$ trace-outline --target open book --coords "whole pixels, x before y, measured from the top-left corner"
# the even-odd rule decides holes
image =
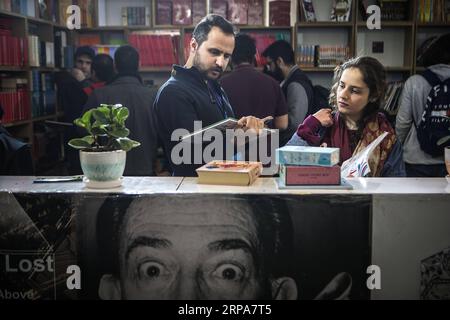
[[[185,140],[193,137],[200,134],[200,135],[211,129],[219,130],[223,132],[228,129],[232,129],[232,130],[236,129],[241,128],[238,124],[238,120],[234,118],[228,118],[221,121],[212,124],[199,130],[195,131],[191,133],[180,137],[179,141],[183,141]],[[270,133],[274,131],[271,129],[265,128],[262,130],[269,131],[266,133]]]

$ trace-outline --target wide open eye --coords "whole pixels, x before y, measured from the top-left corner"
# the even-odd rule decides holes
[[[227,263],[228,264],[223,264],[219,266],[218,266],[215,271],[214,269],[213,276],[222,280],[239,282],[243,279],[245,272],[246,271],[242,268],[238,266],[233,264]]]
[[[138,275],[139,279],[144,280],[157,279],[157,278],[168,274],[168,272],[166,268],[162,265],[156,262],[152,261],[148,261],[143,263],[139,265],[138,270]]]

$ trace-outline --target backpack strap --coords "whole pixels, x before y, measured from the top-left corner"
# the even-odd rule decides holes
[[[421,75],[423,76],[432,87],[433,88],[437,85],[441,84],[442,82],[440,78],[433,72],[429,69],[426,69]]]

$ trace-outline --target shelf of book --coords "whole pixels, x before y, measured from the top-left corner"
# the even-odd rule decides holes
[[[44,115],[42,116],[36,117],[31,119],[32,122],[39,122],[43,121],[57,118],[61,116],[61,115],[55,113],[55,114]]]
[[[300,66],[302,71],[310,73],[309,72],[321,73],[334,72],[334,69],[336,68],[330,67],[304,67]]]
[[[319,21],[317,22],[300,22],[295,25],[300,28],[302,27],[309,28],[313,27],[316,28],[352,28],[354,23],[350,22],[345,22],[325,21]]]
[[[172,68],[170,67],[140,67],[139,70],[139,72],[148,73],[162,73],[171,72],[172,70]]]
[[[431,23],[417,23],[416,26],[420,28],[450,28],[450,22],[444,23],[435,23],[429,22]]]
[[[414,21],[383,21],[383,19],[380,23],[382,29],[386,27],[392,28],[395,27],[411,27],[414,25]],[[367,23],[363,21],[361,21],[356,24],[359,27],[366,27],[367,25]]]
[[[0,65],[0,72],[26,72],[28,71],[28,67],[11,66],[5,65]]]
[[[31,22],[44,25],[54,26],[55,24],[54,22],[47,20],[39,18],[33,17],[27,17],[27,19],[30,23]]]
[[[73,60],[73,50],[65,52],[65,48],[70,46],[70,31],[56,22],[39,18],[38,11],[33,17],[8,11],[0,11],[0,42],[2,46],[0,53],[0,101],[5,112],[2,125],[6,127],[12,135],[33,145],[39,130],[45,125],[45,120],[57,119],[62,115],[56,104],[56,92],[54,83],[53,74],[65,67],[70,67],[63,62],[65,56],[70,56],[70,60]],[[39,133],[45,135],[45,130]],[[21,1],[22,4],[31,2]],[[45,149],[39,151],[45,153]]]
[[[16,127],[30,124],[31,122],[31,120],[19,120],[21,121],[16,121],[12,122],[2,123],[3,126],[7,128],[12,127]]]

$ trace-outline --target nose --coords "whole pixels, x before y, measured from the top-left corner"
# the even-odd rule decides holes
[[[349,89],[347,88],[342,89],[340,91],[340,95],[339,93],[340,98],[345,99],[343,100],[347,100],[348,98]]]
[[[197,284],[195,277],[186,275],[182,275],[180,278],[179,284],[177,289],[177,293],[176,295],[178,300],[194,300],[199,299],[200,293],[200,289]]]
[[[223,68],[225,64],[225,58],[222,56],[218,56],[220,57],[217,57],[216,61],[216,65],[223,69]]]

